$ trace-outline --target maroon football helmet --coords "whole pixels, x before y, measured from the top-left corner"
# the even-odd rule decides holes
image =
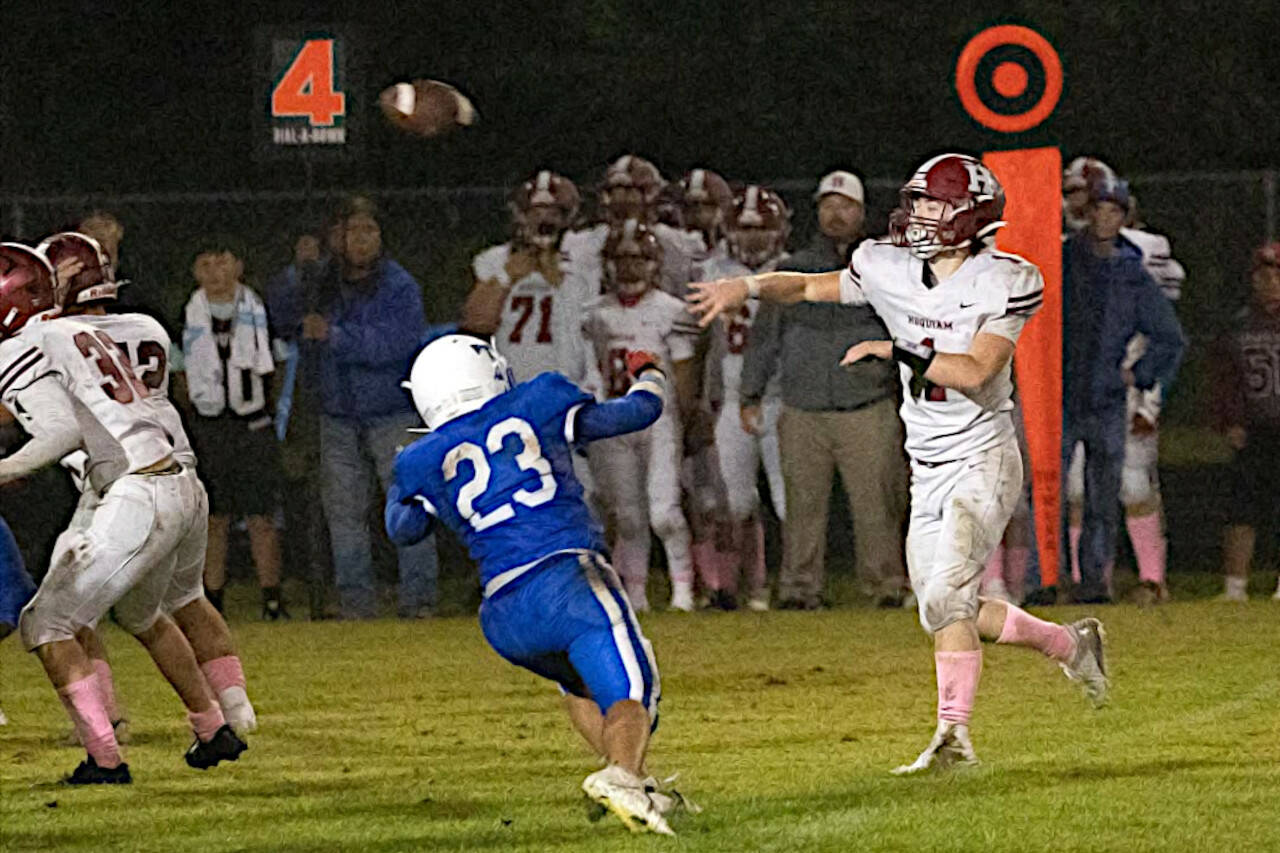
[[[652,229],[642,221],[635,219],[628,219],[619,226],[611,228],[602,251],[606,289],[616,294],[623,305],[634,305],[650,288],[658,286],[660,280],[663,249]]]
[[[1005,202],[1003,189],[991,170],[975,157],[959,154],[944,154],[931,159],[918,168],[900,191],[901,205],[890,215],[889,234],[895,245],[909,248],[916,257],[927,259],[945,250],[964,248],[991,235],[1005,224],[1002,220]],[[915,215],[913,201],[920,196],[946,202],[943,212],[936,218]]]
[[[624,155],[612,163],[607,169],[599,194],[600,204],[604,219],[612,225],[619,225],[632,218],[650,221],[661,189],[666,183],[656,166],[644,158],[634,155]]]
[[[754,270],[759,268],[782,253],[789,235],[791,212],[781,197],[773,191],[757,185],[749,185],[736,196],[726,223],[726,232],[729,254],[736,260]]]
[[[705,169],[694,169],[687,173],[680,182],[682,194],[681,200],[686,226],[714,237],[733,210],[734,195],[729,185],[722,176],[713,171]]]
[[[0,243],[0,339],[7,338],[17,333],[32,319],[56,310],[54,290],[54,271],[48,260],[40,253],[30,247],[15,243]]]
[[[519,186],[512,194],[510,204],[517,240],[543,250],[558,247],[563,235],[574,222],[580,202],[579,190],[570,179],[547,170],[542,170]]]
[[[90,304],[101,301],[113,301],[117,298],[118,286],[108,257],[94,238],[80,232],[62,232],[46,238],[37,248],[56,270],[58,264],[66,259],[73,258],[82,261],[83,269],[66,281],[55,278],[55,299],[59,307],[63,309]]]

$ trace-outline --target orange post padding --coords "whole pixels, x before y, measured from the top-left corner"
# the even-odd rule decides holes
[[[1005,216],[1009,224],[999,232],[997,248],[1023,256],[1040,268],[1045,282],[1043,306],[1024,330],[1016,350],[1015,366],[1030,455],[1033,502],[1042,584],[1049,587],[1058,583],[1059,563],[1062,415],[1062,285],[1061,154],[1057,147],[988,152],[982,157],[1003,185],[1007,200]]]

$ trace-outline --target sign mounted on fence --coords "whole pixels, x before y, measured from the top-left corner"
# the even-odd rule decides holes
[[[329,156],[343,156],[353,154],[362,143],[360,113],[362,101],[358,77],[352,55],[353,41],[350,31],[327,27],[260,28],[255,35],[255,55],[254,152],[258,158]]]

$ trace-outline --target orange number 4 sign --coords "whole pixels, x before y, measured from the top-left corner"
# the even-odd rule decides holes
[[[333,39],[315,39],[304,42],[296,56],[272,91],[271,98],[272,117],[306,117],[311,126],[334,126],[336,117],[345,116],[346,102],[344,93],[335,90],[335,43]]]

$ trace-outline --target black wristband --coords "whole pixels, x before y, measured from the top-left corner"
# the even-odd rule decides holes
[[[893,342],[893,359],[908,366],[916,375],[923,375],[928,369],[936,355],[933,347],[923,343],[909,341],[901,338],[896,338]]]

